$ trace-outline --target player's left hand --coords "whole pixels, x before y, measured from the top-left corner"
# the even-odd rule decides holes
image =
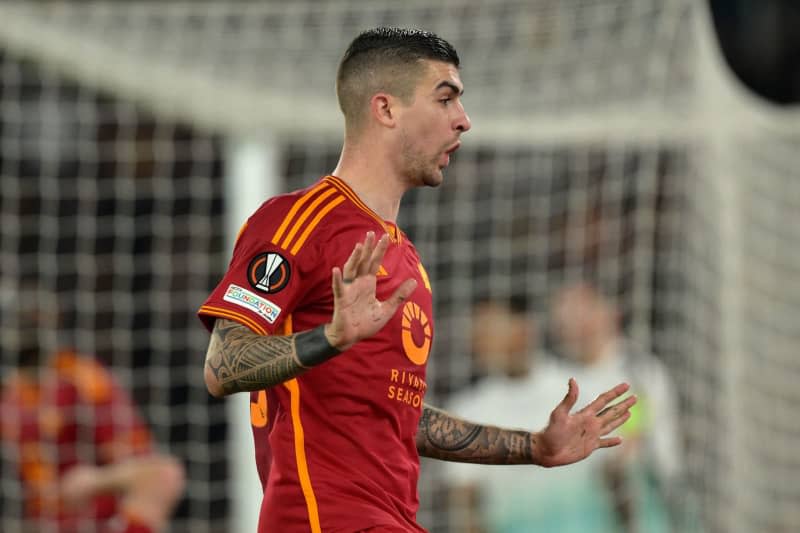
[[[574,413],[570,413],[578,398],[578,385],[574,379],[570,379],[566,396],[552,412],[547,427],[534,436],[534,459],[537,464],[547,467],[566,465],[579,461],[587,457],[598,448],[605,448],[619,445],[622,441],[621,437],[606,436],[630,418],[630,409],[636,402],[636,396],[630,396],[615,404],[611,404],[628,391],[630,385],[622,383],[604,393],[584,408]]]

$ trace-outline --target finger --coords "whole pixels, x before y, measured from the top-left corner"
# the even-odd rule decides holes
[[[367,269],[367,273],[374,275],[376,275],[380,268],[381,263],[389,245],[389,237],[387,233],[381,236],[372,252]]]
[[[387,311],[391,316],[396,311],[397,307],[411,295],[416,288],[417,284],[416,279],[410,278],[405,280],[384,303],[384,304],[388,305]]]
[[[598,448],[606,448],[618,446],[622,443],[622,437],[609,437],[607,438],[603,438],[599,439],[598,444]]]
[[[369,274],[370,272],[371,259],[374,253],[375,247],[375,233],[372,231],[368,231],[362,248],[360,257],[357,266],[357,276],[361,276]]]
[[[624,424],[631,416],[630,411],[625,411],[620,415],[615,417],[608,420],[604,422],[602,429],[602,434],[607,434],[613,431]]]
[[[347,280],[347,282],[351,282],[357,276],[358,266],[363,248],[363,243],[356,243],[350,255],[344,265],[341,271],[343,276],[343,280]]]
[[[609,403],[618,398],[629,389],[629,385],[626,383],[622,383],[601,394],[591,403],[585,407],[582,411],[588,411],[594,414],[600,413]]]
[[[598,417],[607,418],[615,418],[622,415],[622,414],[630,409],[637,401],[636,395],[632,395],[616,403],[605,408],[597,414]]]
[[[342,296],[343,286],[343,276],[342,271],[337,267],[333,267],[332,272],[332,289],[334,297],[334,301],[338,300]]]
[[[553,414],[561,414],[565,415],[569,413],[577,401],[579,393],[578,384],[574,378],[570,378],[568,382],[568,390],[566,395],[553,412]]]

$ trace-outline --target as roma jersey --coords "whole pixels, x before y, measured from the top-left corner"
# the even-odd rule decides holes
[[[0,398],[0,434],[3,442],[18,459],[17,464],[25,490],[27,516],[42,524],[42,530],[64,533],[82,530],[101,524],[116,512],[115,496],[98,496],[90,505],[78,510],[67,509],[53,495],[53,487],[65,472],[77,464],[105,465],[123,457],[151,451],[152,437],[128,396],[104,367],[92,359],[69,352],[61,352],[39,370],[38,379],[31,379],[20,373],[6,380]]]
[[[343,265],[357,242],[362,242],[370,229],[378,236],[388,233],[392,239],[377,276],[377,298],[386,300],[405,279],[416,278],[418,287],[379,333],[296,378],[266,390],[251,393],[251,419],[254,434],[257,464],[264,491],[259,531],[350,532],[377,526],[394,526],[410,531],[423,531],[416,521],[419,460],[414,440],[426,390],[425,369],[433,336],[431,285],[414,247],[403,233],[370,210],[342,180],[329,175],[310,188],[269,199],[248,221],[237,241],[227,274],[198,312],[209,330],[216,318],[232,319],[263,335],[297,333],[330,321],[333,310],[331,267]]]

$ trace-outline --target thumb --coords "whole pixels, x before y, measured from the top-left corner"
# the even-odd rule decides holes
[[[557,408],[558,411],[563,411],[568,414],[572,408],[573,408],[577,401],[579,391],[577,383],[574,378],[570,378],[568,384],[568,390],[566,395],[562,401]]]
[[[412,278],[409,278],[402,283],[395,291],[390,298],[383,302],[391,306],[392,314],[399,305],[411,295],[416,288],[417,284],[416,280]]]

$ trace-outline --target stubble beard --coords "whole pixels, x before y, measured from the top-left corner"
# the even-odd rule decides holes
[[[443,169],[439,167],[438,161],[439,157],[437,156],[426,160],[426,159],[417,155],[408,154],[407,162],[409,161],[407,168],[407,174],[414,186],[418,187],[423,186],[432,187],[436,187],[440,186],[444,178]]]
[[[402,158],[401,160],[406,162],[404,174],[413,187],[438,187],[444,180],[443,169],[439,167],[439,163],[440,153],[434,156],[428,157],[422,154],[414,145],[409,138],[404,136],[401,150]]]
[[[421,175],[421,181],[424,186],[432,187],[436,187],[440,186],[443,181],[444,177],[443,169],[439,168],[437,164],[433,163],[433,168],[423,172]]]

